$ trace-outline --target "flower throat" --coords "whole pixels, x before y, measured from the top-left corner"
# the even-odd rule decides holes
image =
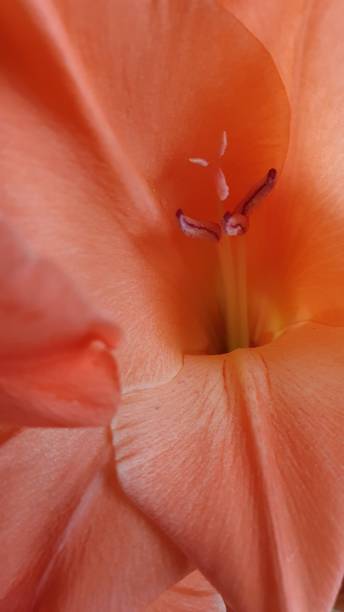
[[[270,193],[276,182],[278,172],[272,167],[261,182],[235,206],[232,211],[226,210],[222,215],[222,219],[220,223],[193,218],[184,214],[183,210],[178,209],[176,213],[181,231],[188,237],[209,239],[217,242],[224,294],[225,308],[226,340],[226,347],[228,351],[243,347],[248,347],[250,344],[248,318],[246,259],[246,244],[245,235],[249,227],[249,215],[255,206]],[[217,194],[221,203],[229,197],[230,192],[225,175],[220,166],[218,161],[224,154],[228,145],[227,133],[223,131],[215,173]],[[202,167],[206,167],[210,165],[209,161],[202,158],[189,158],[189,161]]]

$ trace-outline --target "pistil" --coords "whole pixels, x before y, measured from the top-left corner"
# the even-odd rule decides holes
[[[176,214],[181,229],[185,235],[195,238],[207,238],[217,242],[222,282],[222,293],[224,300],[224,314],[226,329],[226,339],[227,349],[230,351],[240,347],[248,347],[250,343],[248,312],[247,284],[246,239],[245,235],[249,227],[249,215],[254,207],[271,191],[275,184],[277,176],[276,170],[272,167],[267,173],[263,181],[244,198],[232,211],[220,212],[222,219],[221,225],[212,221],[202,221],[185,215],[180,208]],[[229,196],[230,192],[223,170],[217,166],[216,173],[216,185],[219,201],[219,208]],[[219,158],[223,156],[228,145],[227,133],[223,131],[219,152]],[[210,163],[202,158],[190,158],[190,162],[206,168]]]
[[[245,247],[244,241],[246,237],[243,237],[234,243],[228,239],[224,239],[219,242],[218,246],[223,292],[223,306],[226,334],[226,342],[227,350],[231,351],[239,347],[248,346],[247,305]]]
[[[240,347],[244,348],[250,346],[250,340],[248,316],[247,284],[246,239],[244,235],[249,227],[249,214],[256,205],[271,191],[275,184],[277,176],[276,170],[272,167],[268,172],[263,182],[246,196],[234,209],[232,213],[228,211],[224,214],[222,226],[225,235],[219,246],[219,256],[221,264],[222,276],[225,289],[227,342],[230,351]]]

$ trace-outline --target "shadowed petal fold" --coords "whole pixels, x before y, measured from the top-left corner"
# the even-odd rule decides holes
[[[107,431],[102,428],[72,429],[34,429],[0,432],[0,475],[2,484],[0,494],[0,532],[1,536],[0,559],[0,612],[20,612],[24,611],[51,612],[93,612],[98,609],[104,612],[140,612],[165,589],[179,580],[189,571],[188,563],[180,552],[132,505],[119,488],[113,469],[112,449]]]
[[[71,425],[99,425],[110,421],[118,404],[119,384],[115,359],[110,352],[117,346],[118,334],[116,327],[93,308],[78,291],[77,287],[52,263],[36,256],[4,220],[0,220],[0,423],[18,426]]]
[[[114,439],[120,481],[128,495],[174,539],[237,612],[250,611],[253,600],[256,612],[291,612],[308,610],[323,612],[331,607],[341,582],[344,563],[343,509],[344,417],[342,391],[344,367],[344,329],[309,324],[303,327],[291,329],[274,342],[261,348],[235,351],[227,356],[201,357],[186,357],[184,368],[170,383],[138,395],[129,396],[115,420]]]
[[[145,612],[226,612],[226,607],[222,598],[203,576],[200,572],[195,571],[181,581],[163,593],[155,602],[148,606]]]

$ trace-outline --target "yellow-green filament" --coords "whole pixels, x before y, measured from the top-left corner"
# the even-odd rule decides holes
[[[223,288],[225,319],[226,321],[226,342],[228,351],[241,347],[249,347],[249,341],[247,290],[246,263],[246,240],[245,235],[234,237],[223,237],[218,246]]]

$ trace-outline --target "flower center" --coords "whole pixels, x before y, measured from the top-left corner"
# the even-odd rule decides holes
[[[248,318],[247,287],[246,258],[246,243],[245,234],[249,227],[249,215],[254,207],[269,194],[276,182],[278,172],[272,167],[262,181],[237,204],[232,211],[228,210],[223,214],[221,224],[210,221],[199,220],[188,216],[180,209],[176,213],[180,228],[185,235],[194,238],[207,238],[217,242],[223,288],[226,331],[226,344],[229,351],[242,347],[250,346]],[[222,135],[215,175],[218,198],[221,204],[229,197],[230,191],[225,175],[219,164],[219,160],[225,153],[228,143],[227,134],[224,130]],[[210,165],[209,161],[199,157],[192,157],[189,161],[204,168]]]

